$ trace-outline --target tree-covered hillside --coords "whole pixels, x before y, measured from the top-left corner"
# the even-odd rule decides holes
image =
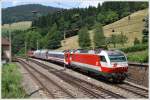
[[[2,22],[3,24],[15,22],[22,21],[32,21],[34,17],[34,14],[33,16],[32,11],[38,11],[37,17],[38,16],[42,16],[47,14],[48,13],[52,13],[61,9],[58,8],[50,7],[37,4],[26,4],[28,5],[23,5],[12,7],[7,8],[3,9],[2,10]]]
[[[134,12],[143,9],[148,8],[148,2],[104,2],[103,5],[98,4],[98,8],[94,7],[82,8],[66,9],[58,11],[54,13],[50,13],[44,16],[42,16],[36,19],[32,22],[32,27],[29,29],[24,31],[20,31],[12,32],[13,40],[13,51],[14,53],[23,52],[25,43],[27,43],[27,46],[28,50],[34,49],[34,51],[37,47],[37,43],[39,45],[39,49],[56,49],[60,47],[61,47],[61,40],[68,37],[78,34],[80,36],[79,39],[80,48],[86,48],[90,49],[92,43],[88,43],[89,37],[89,30],[95,30],[93,38],[94,38],[94,42],[95,48],[105,47],[106,44],[106,47],[108,43],[117,43],[113,41],[112,41],[114,37],[113,35],[112,38],[108,39],[104,37],[102,29],[103,26],[114,22],[124,17],[129,15]],[[128,41],[122,41],[117,39],[117,41],[118,41],[123,44],[127,42]],[[121,35],[117,35],[117,37],[124,37],[124,34],[119,34]],[[98,42],[100,39],[97,37],[103,38],[100,44]],[[20,41],[22,42],[17,42]]]
[[[115,2],[111,1],[113,2],[104,2],[102,5],[98,4],[98,7],[91,7],[91,6],[87,8],[76,8],[67,10],[63,10],[56,13],[45,15],[47,16],[43,16],[33,21],[33,22],[32,26],[44,37],[49,37],[48,39],[50,39],[50,35],[46,35],[48,34],[46,33],[51,34],[49,33],[52,28],[53,25],[57,26],[57,29],[54,31],[52,31],[56,33],[55,34],[59,33],[60,35],[60,39],[58,40],[55,40],[53,39],[53,45],[57,45],[61,46],[59,40],[60,40],[63,39],[64,35],[67,37],[75,35],[77,35],[79,30],[83,28],[83,27],[87,27],[89,31],[90,30],[94,29],[95,24],[100,23],[101,23],[102,26],[112,23],[124,17],[129,15],[134,12],[143,9],[148,8],[148,2]],[[58,35],[54,35],[57,37],[53,37],[53,38],[57,38]],[[108,43],[106,40],[105,43]],[[42,48],[46,48],[46,45],[45,47]],[[50,33],[52,34],[54,34],[54,33]],[[82,40],[80,37],[79,38]],[[84,43],[83,40],[82,42]],[[46,40],[48,41],[50,40]],[[120,41],[119,39],[118,41]],[[51,49],[53,49],[52,47]],[[95,34],[96,36],[96,33]],[[58,42],[55,42],[56,41]]]

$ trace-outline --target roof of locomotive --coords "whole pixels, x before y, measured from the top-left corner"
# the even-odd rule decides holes
[[[100,49],[96,50],[85,50],[79,49],[81,50],[74,50],[73,54],[74,53],[87,54],[96,54],[100,55],[101,54],[105,54],[103,53],[110,55],[120,55],[125,54],[121,51],[117,50],[104,50]]]
[[[107,51],[108,55],[120,55],[125,54],[121,51],[116,50],[114,51]]]
[[[62,51],[50,51],[49,49],[48,54],[64,54],[64,52]]]

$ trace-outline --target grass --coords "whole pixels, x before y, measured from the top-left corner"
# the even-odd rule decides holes
[[[17,66],[16,64],[12,63],[8,64],[6,64],[2,66],[2,98],[24,98],[25,94],[26,94],[24,90],[21,85],[21,81],[22,77],[20,72],[18,71]]]
[[[30,21],[21,21],[23,22],[19,22],[13,23],[12,22],[11,27],[10,29],[9,24],[5,24],[2,26],[2,30],[5,30],[3,31],[11,29],[12,30],[25,30],[31,27],[32,22]]]
[[[129,53],[127,55],[128,61],[134,62],[147,63],[148,63],[148,50],[144,50],[142,51],[135,52]]]
[[[141,10],[134,13],[130,15],[130,18],[132,19],[128,20],[128,16],[121,19],[111,24],[107,25],[103,27],[106,38],[107,37],[111,36],[113,34],[120,34],[122,32],[128,37],[128,41],[126,46],[130,46],[133,45],[133,42],[135,38],[138,38],[140,41],[142,38],[142,31],[144,28],[144,23],[143,21],[144,17],[148,15],[148,9],[144,9],[146,10]],[[116,32],[112,32],[112,29],[116,30],[114,31]]]
[[[115,22],[110,24],[103,27],[104,33],[104,34],[106,37],[110,37],[113,34],[120,34],[122,31],[128,38],[128,40],[126,44],[124,45],[126,46],[118,45],[117,44],[117,48],[120,48],[133,46],[134,39],[137,37],[141,42],[142,36],[142,31],[144,28],[144,23],[143,21],[144,17],[148,15],[148,9],[144,9],[146,10],[141,10],[134,13],[130,15],[131,19],[132,20],[128,21],[128,16],[121,19]],[[71,37],[66,39],[66,43],[64,46],[63,43],[64,40],[61,41],[62,45],[62,47],[58,49],[62,49],[62,50],[66,49],[70,49],[79,48],[78,39],[78,35]],[[90,33],[90,37],[92,42],[91,43],[93,47],[93,30],[90,30],[89,33]],[[113,48],[113,44],[112,46],[111,44],[109,48]],[[112,29],[116,30],[114,31],[116,32],[112,32]]]

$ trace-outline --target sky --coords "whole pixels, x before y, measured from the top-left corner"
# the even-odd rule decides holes
[[[2,2],[1,4],[2,8],[12,7],[14,6],[28,4],[43,4],[41,5],[56,7],[69,9],[70,8],[75,8],[79,7],[80,8],[84,8],[89,6],[93,6],[97,7],[98,3],[102,4],[103,0],[4,0],[0,1]]]

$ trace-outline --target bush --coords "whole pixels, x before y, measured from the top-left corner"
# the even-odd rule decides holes
[[[125,48],[121,48],[120,50],[126,53],[131,52],[141,51],[147,49],[148,47],[148,45],[146,44],[144,44],[140,45],[142,44],[139,44],[135,45],[131,47]]]
[[[134,53],[136,54],[132,54],[132,53],[127,56],[129,62],[130,61],[134,62],[147,63],[148,61],[148,51],[145,52],[140,54],[138,53],[139,54]]]

